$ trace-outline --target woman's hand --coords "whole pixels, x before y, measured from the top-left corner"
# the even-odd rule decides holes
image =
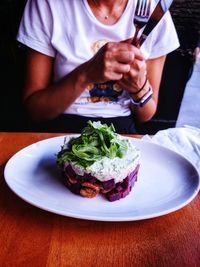
[[[132,67],[136,61],[138,66],[138,62],[143,62],[144,58],[140,50],[129,43],[125,42],[107,42],[95,55],[95,56],[86,63],[86,71],[88,79],[88,82],[92,82],[94,83],[101,82],[105,82],[109,80],[120,80],[127,76],[131,74],[127,74],[134,68]]]
[[[145,60],[137,59],[135,58],[131,65],[130,66],[130,71],[124,74],[122,78],[118,83],[130,93],[136,94],[145,84],[147,77],[146,79],[147,73],[147,65]]]

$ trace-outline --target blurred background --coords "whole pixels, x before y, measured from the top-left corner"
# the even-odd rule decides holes
[[[198,64],[195,64],[194,57],[194,51],[197,46],[200,46],[200,0],[174,0],[170,9],[180,41],[180,48],[168,55],[165,66],[160,91],[158,111],[150,122],[138,125],[138,132],[152,134],[161,129],[195,123],[195,126],[200,127],[200,110],[199,106],[200,94],[200,68]],[[26,49],[15,41],[18,28],[25,4],[27,0],[0,0],[0,30],[1,34],[0,39],[0,105],[0,131],[30,131],[22,104],[22,95],[25,67],[25,63]]]

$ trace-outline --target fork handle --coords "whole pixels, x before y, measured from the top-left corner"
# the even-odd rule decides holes
[[[137,39],[140,28],[138,27],[136,27],[136,30],[132,41],[131,44],[137,47],[138,47],[138,37]]]
[[[140,42],[139,44],[140,39],[136,39],[134,37],[131,43],[133,45],[139,48],[140,46]]]

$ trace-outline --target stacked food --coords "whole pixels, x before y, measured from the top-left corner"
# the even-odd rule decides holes
[[[99,122],[93,122],[89,121],[87,125],[83,130],[80,136],[65,138],[65,142],[57,156],[57,163],[62,170],[64,177],[64,182],[71,192],[82,196],[91,198],[96,196],[100,193],[106,196],[109,201],[113,201],[118,200],[127,196],[131,190],[137,178],[139,167],[140,152],[129,139],[122,136],[116,133],[113,126],[108,126]]]

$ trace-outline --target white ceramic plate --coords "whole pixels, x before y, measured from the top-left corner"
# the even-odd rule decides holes
[[[58,214],[71,217],[85,219],[103,221],[128,221],[146,219],[164,215],[179,209],[191,202],[197,194],[199,189],[199,177],[197,171],[189,161],[177,154],[161,146],[135,139],[131,139],[134,144],[141,150],[141,165],[138,180],[133,188],[131,193],[125,198],[114,202],[110,202],[101,196],[91,199],[72,194],[61,182],[61,174],[55,162],[57,154],[63,143],[64,137],[61,136],[40,141],[23,149],[14,155],[8,162],[5,169],[5,179],[9,187],[20,197],[27,202],[42,209]]]

